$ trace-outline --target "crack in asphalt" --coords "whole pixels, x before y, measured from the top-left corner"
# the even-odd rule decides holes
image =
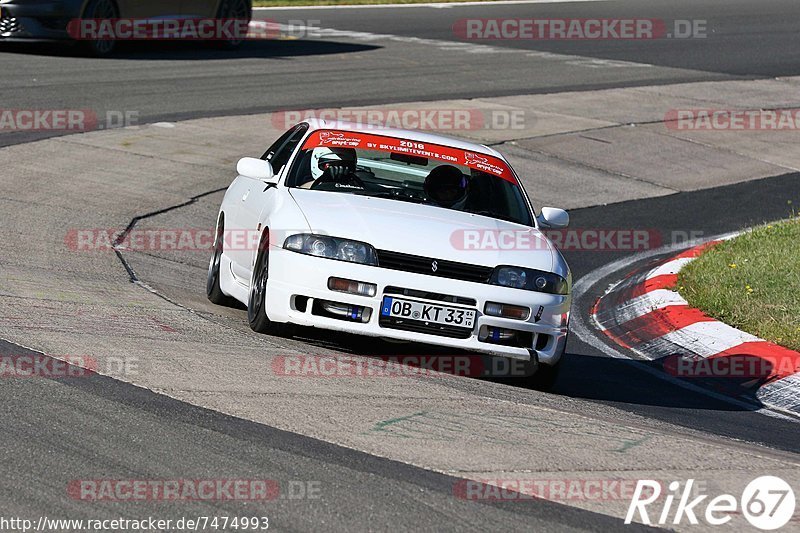
[[[227,190],[227,186],[194,195],[185,201],[140,215],[134,216],[123,231],[117,237],[112,244],[112,249],[129,276],[129,281],[161,299],[193,315],[239,334],[243,333],[232,326],[213,319],[205,313],[197,311],[174,300],[140,279],[122,252],[126,249],[121,245],[139,221],[195,204],[200,199]],[[260,341],[272,346],[294,351],[291,347],[260,338]]]
[[[194,204],[200,199],[226,190],[227,186],[198,194],[191,197],[186,201],[140,215],[134,216],[123,231],[114,240],[112,244],[112,248],[128,274],[131,282],[142,286],[154,294],[173,304],[185,309],[187,308],[163,295],[142,281],[138,276],[130,264],[121,252],[126,249],[121,245],[135,227],[139,221],[156,216]]]

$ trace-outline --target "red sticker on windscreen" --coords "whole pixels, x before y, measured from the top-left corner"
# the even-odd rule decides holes
[[[494,156],[426,142],[415,141],[365,133],[336,130],[321,130],[311,134],[303,145],[304,150],[321,146],[330,147],[342,147],[381,151],[423,157],[463,166],[497,176],[516,185],[519,185],[511,170],[503,160]]]

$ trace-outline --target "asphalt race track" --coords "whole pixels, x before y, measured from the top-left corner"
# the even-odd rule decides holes
[[[292,20],[316,21],[321,28],[436,40],[420,48],[401,40],[387,45],[367,39],[350,40],[323,38],[251,43],[234,54],[189,46],[130,46],[115,59],[98,61],[79,58],[63,46],[13,47],[3,58],[6,70],[15,74],[0,81],[4,104],[8,108],[62,107],[66,109],[136,110],[142,123],[279,110],[452,98],[468,98],[695,81],[764,78],[795,74],[800,66],[800,23],[793,15],[796,5],[792,0],[757,2],[742,0],[684,0],[666,5],[635,1],[439,8],[256,11],[256,17],[286,22]],[[455,20],[471,17],[572,16],[578,13],[584,17],[645,16],[667,20],[704,19],[710,21],[707,39],[663,40],[636,43],[607,41],[572,42],[496,41],[484,43],[511,53],[470,53],[441,44],[458,41],[451,28]],[[590,58],[601,62],[570,63],[570,58],[547,58],[533,52],[546,52]],[[0,145],[43,136],[39,134],[2,134]],[[123,89],[133,82],[139,89],[134,93]],[[643,69],[635,64],[653,65]]]
[[[60,44],[0,44],[2,109],[87,109],[98,115],[133,112],[136,127],[85,132],[0,130],[0,213],[4,221],[0,230],[0,356],[42,356],[51,364],[69,353],[96,357],[101,373],[83,377],[0,380],[0,457],[0,518],[170,518],[213,516],[266,516],[278,531],[487,531],[634,530],[644,526],[622,524],[630,497],[592,499],[563,497],[470,501],[458,492],[465,479],[541,479],[584,482],[596,479],[704,480],[711,491],[737,491],[759,475],[778,475],[800,488],[800,399],[795,410],[777,410],[751,397],[732,398],[665,378],[652,363],[609,356],[611,346],[588,326],[593,302],[628,271],[673,250],[665,236],[690,235],[705,239],[791,216],[800,204],[800,165],[796,131],[698,137],[662,131],[665,110],[681,107],[800,108],[800,7],[792,0],[683,0],[667,3],[614,1],[426,7],[258,10],[256,18],[308,22],[323,29],[317,35],[245,44],[238,52],[224,52],[193,44],[125,44],[113,59],[89,59]],[[572,313],[589,331],[571,335],[564,367],[553,392],[541,394],[512,379],[449,376],[396,379],[291,380],[270,374],[276,358],[286,354],[375,356],[442,352],[431,347],[399,345],[306,329],[291,339],[259,336],[248,329],[245,310],[213,307],[203,293],[208,254],[165,250],[89,254],[69,249],[65,233],[74,228],[205,228],[212,225],[238,156],[257,155],[283,128],[273,111],[395,105],[423,107],[528,110],[525,132],[474,131],[464,134],[507,150],[515,167],[531,173],[524,183],[537,204],[570,207],[571,229],[644,228],[664,238],[650,250],[563,251],[576,280],[596,278],[574,301]],[[708,38],[643,41],[464,41],[451,28],[459,18],[559,17],[564,18],[641,17],[708,21]],[[280,493],[268,501],[90,501],[75,496],[75,480],[168,480],[173,479],[268,479],[280,484]],[[108,365],[126,358],[139,366],[130,373]],[[628,257],[626,269],[605,271],[610,263]],[[548,173],[537,191],[537,164]],[[731,529],[751,531],[740,516]],[[79,530],[65,525],[44,530]]]

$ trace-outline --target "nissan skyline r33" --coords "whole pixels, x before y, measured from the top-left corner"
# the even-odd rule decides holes
[[[564,210],[544,207],[536,213],[516,173],[503,156],[492,148],[428,133],[365,127],[314,119],[299,124],[287,131],[259,158],[242,158],[237,165],[238,175],[227,189],[217,218],[215,240],[207,278],[207,296],[213,303],[224,304],[237,300],[247,306],[249,324],[256,332],[284,334],[291,325],[309,326],[401,341],[418,342],[521,360],[535,364],[534,386],[551,387],[567,342],[571,297],[571,274],[566,261],[541,230],[567,227],[570,218]]]

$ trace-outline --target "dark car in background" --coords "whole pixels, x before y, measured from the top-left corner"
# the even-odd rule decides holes
[[[169,18],[181,19],[204,18],[250,20],[252,13],[252,0],[0,0],[0,43],[7,41],[49,41],[74,40],[68,29],[69,22],[78,19],[126,19],[145,20]],[[96,56],[104,56],[112,53],[117,42],[113,39],[88,39],[81,42],[89,53]],[[242,38],[215,41],[222,47],[233,48],[241,44]]]

